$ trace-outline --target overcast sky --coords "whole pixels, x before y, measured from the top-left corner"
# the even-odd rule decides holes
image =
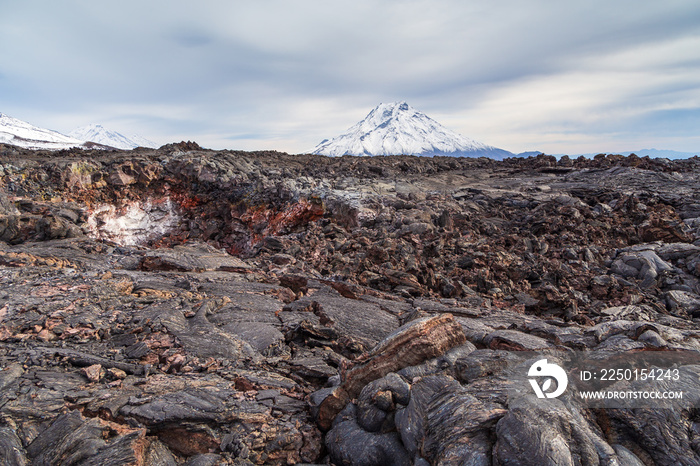
[[[94,122],[128,135],[135,133],[159,143],[193,139],[204,147],[251,150],[274,149],[295,153],[308,151],[323,139],[343,133],[381,102],[405,101],[452,130],[479,141],[515,152],[538,150],[553,153],[611,152],[649,148],[700,152],[700,2],[693,0],[644,1],[466,0],[392,1],[334,0],[183,1],[0,0],[0,111],[39,126],[66,132]]]

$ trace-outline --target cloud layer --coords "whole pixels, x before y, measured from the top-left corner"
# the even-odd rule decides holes
[[[700,22],[700,3],[672,0],[663,3],[591,1],[572,6],[569,2],[496,0],[492,2],[434,0],[430,1],[332,2],[311,0],[248,2],[205,1],[96,2],[62,1],[5,2],[0,8],[0,112],[64,132],[89,123],[100,123],[123,133],[138,133],[160,143],[190,138],[209,148],[272,149],[301,152],[344,131],[380,102],[403,100],[461,134],[515,152],[533,149],[554,153],[618,151],[654,146],[683,151],[700,150]]]

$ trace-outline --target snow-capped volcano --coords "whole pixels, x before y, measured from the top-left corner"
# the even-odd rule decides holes
[[[44,149],[53,150],[68,149],[73,147],[107,149],[114,148],[129,150],[138,147],[158,147],[153,142],[138,136],[126,137],[116,132],[107,130],[100,125],[91,125],[76,129],[67,135],[51,130],[38,127],[24,121],[0,113],[0,143],[10,144],[28,149]]]
[[[404,101],[378,105],[363,119],[343,134],[330,140],[324,140],[313,149],[312,153],[333,156],[351,155],[366,156],[391,155],[415,155],[430,156],[439,155],[477,157],[483,156],[499,159],[514,156],[510,152],[478,142],[449,130],[423,113],[414,109]]]
[[[69,135],[75,138],[100,144],[120,149],[129,150],[139,147],[145,147],[154,148],[158,146],[155,143],[144,138],[137,136],[127,137],[115,131],[111,131],[98,124],[92,124],[90,125],[78,128],[70,132]]]
[[[83,145],[84,141],[67,136],[58,132],[37,127],[23,121],[4,114],[0,113],[0,143],[5,143],[29,149],[48,149],[53,150],[66,149]]]

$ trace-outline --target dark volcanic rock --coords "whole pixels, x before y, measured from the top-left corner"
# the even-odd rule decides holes
[[[502,464],[545,465],[578,464],[614,464],[615,450],[603,440],[603,435],[591,428],[587,421],[575,407],[565,405],[557,400],[541,400],[529,398],[521,398],[508,404],[508,413],[499,421],[497,428],[498,440],[494,449],[495,462]]]
[[[338,423],[326,436],[326,445],[332,458],[337,464],[348,465],[393,465],[397,466],[410,464],[410,458],[396,433],[388,433],[382,434],[366,432],[359,427],[354,420],[350,419]]]
[[[389,334],[399,327],[399,321],[397,317],[385,311],[379,306],[370,302],[354,299],[348,299],[331,287],[325,286],[324,287],[295,302],[296,307],[309,306],[314,314],[318,316],[322,325],[332,328],[340,334],[349,336],[361,343],[366,350],[370,349]]]
[[[119,428],[122,432],[115,438],[105,441],[105,435],[110,429],[109,423],[96,419],[86,419],[76,410],[59,417],[27,447],[27,453],[32,460],[32,464],[43,465],[68,464],[111,465],[135,464],[139,460],[144,441],[145,429],[129,429],[125,427]]]
[[[246,263],[236,258],[215,249],[205,244],[190,245],[178,245],[170,249],[161,249],[149,252],[144,255],[140,265],[142,269],[150,271],[162,270],[169,271],[173,270],[185,272],[190,271],[200,272],[213,270],[220,271],[245,271],[251,269]]]
[[[8,427],[2,427],[0,430],[0,459],[2,459],[4,464],[8,466],[25,466],[28,464],[25,452],[20,440],[13,429]]]
[[[478,465],[492,465],[491,456],[492,444],[489,432],[492,427],[507,411],[493,404],[485,404],[470,394],[454,379],[444,376],[430,376],[421,379],[413,384],[411,392],[411,400],[406,408],[398,412],[396,421],[398,430],[409,451],[419,455],[435,464],[443,464],[457,462]]]
[[[540,156],[494,161],[489,159],[396,157],[360,158],[207,150],[185,141],[155,150],[35,152],[7,146],[0,151],[0,464],[106,464],[167,465],[328,463],[339,464],[700,464],[700,435],[698,373],[700,346],[700,159],[670,160],[600,155],[591,160]],[[536,399],[525,377],[522,361],[553,354],[587,357],[583,371],[603,364],[650,369],[634,362],[646,354],[679,370],[682,380],[656,379],[657,388],[683,391],[683,398],[666,405],[597,407],[565,394],[555,399]],[[640,391],[648,381],[617,380],[605,387]]]
[[[375,432],[381,430],[393,430],[392,422],[384,423],[392,418],[388,414],[395,410],[397,405],[407,405],[410,398],[410,385],[395,373],[390,373],[380,379],[375,380],[364,387],[358,398],[358,421],[364,430],[371,432]]]
[[[209,320],[208,315],[218,307],[218,303],[211,301],[206,301],[195,311],[174,308],[169,305],[153,306],[144,313],[151,317],[153,321],[162,325],[173,335],[180,340],[183,347],[189,352],[203,358],[211,357],[237,360],[246,358],[253,359],[260,357],[248,343],[241,340],[235,335],[221,330]],[[193,312],[191,317],[185,317],[185,312]]]

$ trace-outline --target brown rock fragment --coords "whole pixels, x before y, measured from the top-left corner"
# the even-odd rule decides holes
[[[312,394],[311,403],[313,405],[317,403],[317,406],[311,408],[319,427],[325,431],[329,430],[336,415],[350,402],[350,398],[347,392],[342,385],[331,389],[323,389]],[[314,400],[317,396],[318,400]]]
[[[116,379],[125,379],[127,376],[126,372],[120,369],[116,368],[109,368],[107,371],[109,375]]]
[[[105,371],[101,364],[95,364],[90,366],[86,367],[81,370],[81,373],[87,377],[90,381],[95,383],[100,381],[105,375]]]
[[[46,342],[54,340],[56,337],[51,331],[46,328],[42,328],[37,335],[37,339],[38,338],[42,341]]]
[[[172,450],[187,456],[208,453],[217,449],[219,445],[216,439],[207,432],[194,432],[181,428],[177,427],[175,428],[165,429],[158,432],[158,439]]]
[[[405,367],[419,364],[428,359],[442,355],[451,348],[461,345],[467,341],[460,324],[455,321],[450,313],[416,320],[398,329],[375,347],[363,364],[354,367],[346,372],[343,376],[343,386],[353,398],[357,396],[363,387],[368,383],[387,374],[401,369]]]
[[[439,356],[454,347],[465,344],[466,338],[460,324],[456,322],[451,314],[442,314],[432,317],[419,319],[402,326],[377,345],[361,364],[355,366],[341,374],[342,380],[341,385],[332,390],[318,405],[317,421],[323,429],[329,429],[333,419],[351,399],[357,397],[364,386],[370,382],[402,368],[419,364],[428,359]]]
[[[109,175],[109,181],[112,185],[121,187],[130,185],[136,182],[133,176],[128,175],[118,168],[117,170]]]

